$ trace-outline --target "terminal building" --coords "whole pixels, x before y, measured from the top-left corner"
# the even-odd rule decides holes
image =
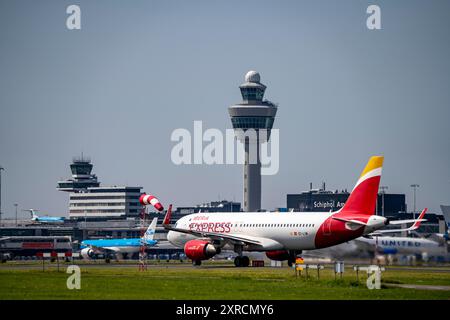
[[[90,187],[80,192],[71,192],[69,200],[69,217],[72,219],[82,220],[83,219],[95,220],[107,218],[122,218],[137,217],[139,214],[141,206],[139,202],[139,198],[141,193],[141,187],[123,187],[114,186],[110,187]]]
[[[95,174],[91,174],[93,166],[90,159],[82,157],[78,158],[74,158],[70,166],[72,174],[72,178],[58,182],[58,190],[69,193],[69,218],[76,220],[102,220],[114,218],[115,219],[124,219],[138,216],[140,208],[139,198],[142,187],[116,186],[101,186]]]
[[[326,186],[324,182],[321,188],[313,189],[311,183],[309,190],[301,192],[297,194],[287,194],[287,210],[298,212],[318,212],[335,211],[341,209],[344,205],[350,194],[347,190],[326,190]],[[375,214],[396,220],[404,220],[417,218],[418,214],[407,211],[406,198],[405,194],[379,193],[378,195]],[[442,215],[428,212],[425,217],[428,221],[422,222],[418,233],[428,234],[431,233],[445,233],[446,228],[444,219]]]
[[[225,200],[220,201],[213,201],[209,203],[188,207],[178,207],[174,213],[177,214],[184,215],[196,213],[201,212],[241,212],[241,202],[233,202]]]
[[[314,212],[335,211],[342,208],[350,194],[347,190],[336,190],[334,191],[326,190],[326,186],[324,182],[321,188],[314,190],[310,184],[310,190],[302,192],[298,194],[287,194],[287,209],[301,212]],[[378,199],[376,207],[376,215],[387,215],[391,216],[397,214],[407,212],[406,202],[406,198],[404,194],[396,194],[380,193],[378,195]]]

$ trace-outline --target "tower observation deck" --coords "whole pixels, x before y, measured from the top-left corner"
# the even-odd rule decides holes
[[[245,151],[244,170],[243,177],[244,211],[256,211],[261,209],[261,173],[260,150],[260,144],[266,141],[261,141],[261,137],[259,133],[261,129],[267,130],[267,141],[269,140],[271,131],[275,118],[277,110],[277,105],[267,100],[263,100],[266,86],[260,82],[260,74],[255,71],[249,71],[245,76],[245,82],[239,86],[243,100],[240,104],[230,106],[228,109],[232,124],[236,134],[244,145]],[[249,129],[253,129],[256,133],[255,137],[247,133]],[[252,158],[251,151],[256,150],[256,156]],[[243,131],[245,135],[237,135],[239,130]]]
[[[64,181],[58,181],[58,190],[62,191],[73,192],[77,192],[85,190],[89,187],[99,187],[100,183],[97,179],[96,175],[91,173],[93,166],[90,159],[82,156],[80,157],[74,157],[70,167],[72,174],[72,179],[62,180]]]

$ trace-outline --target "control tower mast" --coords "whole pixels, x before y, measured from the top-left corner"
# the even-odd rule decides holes
[[[244,143],[245,153],[244,171],[243,175],[244,211],[256,211],[261,209],[261,173],[260,150],[260,144],[266,141],[260,141],[259,129],[267,129],[267,141],[269,140],[271,131],[277,110],[277,106],[271,102],[263,99],[266,86],[260,82],[260,74],[255,71],[249,71],[245,76],[245,82],[239,87],[243,100],[241,103],[231,106],[228,109],[231,120],[235,133],[239,129],[245,132],[250,129],[256,130],[256,139],[250,137],[252,135],[244,135],[240,142]],[[256,159],[251,155],[252,149],[257,151]],[[249,161],[253,159],[257,161]]]

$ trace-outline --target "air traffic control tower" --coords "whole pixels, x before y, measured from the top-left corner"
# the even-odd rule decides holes
[[[73,162],[70,166],[72,174],[72,179],[62,180],[64,181],[58,181],[58,187],[57,187],[59,191],[74,192],[78,192],[86,190],[90,187],[99,187],[100,183],[97,179],[96,175],[91,173],[93,166],[90,159],[82,156],[80,158],[76,157],[73,158]]]
[[[263,100],[264,94],[266,87],[260,81],[260,74],[255,71],[249,71],[245,76],[245,82],[239,86],[243,100],[240,104],[233,105],[228,108],[229,113],[235,133],[244,145],[245,148],[244,177],[243,189],[244,193],[243,199],[245,212],[261,210],[261,172],[260,151],[261,137],[259,134],[260,129],[267,129],[267,141],[269,140],[270,134],[277,110],[277,105],[267,100]],[[247,130],[252,129],[257,133],[252,136]],[[239,128],[244,134],[245,135],[239,135]],[[251,153],[256,153],[256,156]]]

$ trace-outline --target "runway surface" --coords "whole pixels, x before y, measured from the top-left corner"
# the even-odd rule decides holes
[[[384,284],[385,286],[392,287],[396,287],[409,289],[426,290],[435,290],[446,291],[450,291],[450,286],[432,285],[425,285],[407,284]]]
[[[216,269],[220,268],[225,269],[234,269],[235,267],[231,262],[227,263],[227,262],[215,264],[206,264],[194,267],[188,260],[184,263],[161,263],[153,264],[149,263],[147,266],[148,270],[153,268],[158,269],[165,268],[169,269],[180,268],[187,268],[191,269],[195,268],[210,269]],[[450,273],[450,266],[384,266],[387,271],[404,271],[415,272],[438,273]],[[118,262],[106,263],[102,262],[92,263],[78,263],[76,261],[73,263],[60,263],[59,267],[64,268],[73,264],[78,265],[82,268],[138,268],[138,262],[134,263],[124,263]],[[16,262],[10,263],[0,264],[0,270],[42,270],[42,263],[36,261],[29,263],[14,263]],[[53,269],[58,267],[57,263],[51,263],[47,261],[44,264],[44,268],[51,268]],[[324,264],[326,269],[334,268],[333,264]],[[354,264],[346,264],[345,268],[353,269]],[[267,265],[263,268],[273,268]],[[287,269],[287,266],[282,267]]]

